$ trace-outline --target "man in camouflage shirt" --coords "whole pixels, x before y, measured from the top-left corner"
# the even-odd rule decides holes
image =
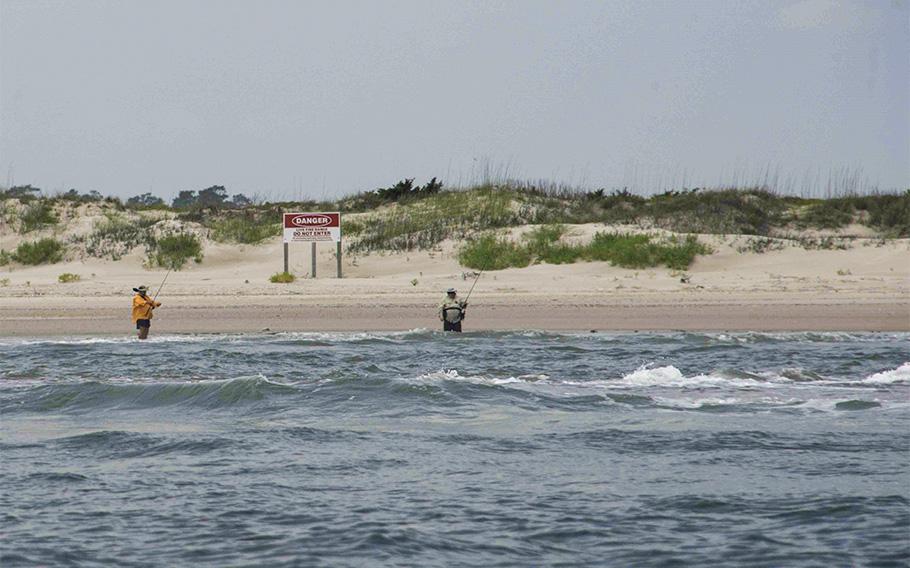
[[[467,302],[462,300],[458,299],[456,290],[453,288],[448,288],[446,296],[440,305],[438,311],[438,316],[443,323],[443,331],[461,332],[462,328],[461,323],[464,319]]]

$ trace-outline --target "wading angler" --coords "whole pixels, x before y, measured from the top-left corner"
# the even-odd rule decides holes
[[[132,306],[132,321],[136,326],[139,340],[143,340],[147,338],[150,330],[151,321],[154,309],[161,306],[161,303],[147,296],[148,289],[147,286],[142,285],[132,290],[137,294],[133,297]]]
[[[466,300],[462,300],[457,297],[457,291],[453,288],[449,288],[445,297],[439,307],[438,315],[443,324],[443,331],[462,332],[462,327],[461,322],[464,321],[466,308],[468,304]]]

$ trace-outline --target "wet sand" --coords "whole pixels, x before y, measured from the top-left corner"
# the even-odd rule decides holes
[[[910,331],[910,301],[882,299],[839,298],[835,301],[803,298],[797,301],[770,297],[681,299],[677,300],[638,297],[614,298],[576,296],[566,297],[514,295],[481,297],[472,300],[464,326],[466,330],[634,331],[639,330],[737,331]],[[153,320],[152,333],[235,333],[268,331],[391,331],[417,329],[434,329],[440,325],[435,316],[435,297],[415,295],[408,297],[308,298],[281,296],[181,296],[168,298]],[[0,298],[0,336],[119,335],[134,332],[129,317],[129,297],[41,297]]]

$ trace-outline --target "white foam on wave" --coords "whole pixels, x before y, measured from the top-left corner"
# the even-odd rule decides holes
[[[910,362],[905,362],[896,369],[888,370],[873,374],[867,377],[862,381],[865,383],[884,384],[888,384],[904,382],[910,382]]]
[[[389,340],[398,339],[434,333],[426,328],[415,328],[410,330],[400,331],[372,332],[295,332],[294,331],[269,333],[268,336],[283,339],[315,340],[319,341],[338,342],[353,342],[369,340]]]
[[[503,377],[493,377],[481,375],[462,375],[456,369],[435,371],[402,380],[413,383],[428,383],[446,381],[456,381],[490,385],[532,385],[537,384],[553,386],[565,386],[583,388],[625,388],[660,387],[690,389],[719,388],[748,388],[753,390],[757,387],[779,386],[770,381],[777,380],[781,383],[791,383],[787,379],[780,377],[766,381],[744,378],[737,378],[700,374],[687,377],[679,369],[672,365],[657,367],[643,365],[634,371],[623,376],[619,379],[606,379],[585,381],[552,379],[546,374],[531,374]]]
[[[466,382],[475,384],[494,385],[505,385],[528,384],[542,381],[546,381],[549,377],[542,374],[513,376],[498,378],[500,377],[489,377],[481,375],[462,375],[455,369],[449,370],[440,370],[419,375],[415,377],[409,377],[402,378],[406,383],[417,384],[436,383],[446,381]]]
[[[729,406],[746,403],[743,399],[729,397],[727,398],[711,397],[703,399],[679,399],[659,397],[652,397],[653,401],[662,406],[681,409],[700,409],[704,407],[721,406]]]
[[[683,384],[686,380],[682,372],[674,366],[670,365],[661,367],[651,368],[647,366],[642,366],[631,373],[627,374],[622,377],[621,381],[627,384],[634,384],[638,386],[649,386],[670,385],[677,386]]]
[[[651,367],[647,365],[643,365],[631,373],[624,375],[619,381],[602,381],[603,386],[656,387],[701,388],[744,387],[768,386],[773,383],[765,382],[744,378],[732,378],[709,374],[701,374],[687,377],[677,368],[671,365],[659,367]]]

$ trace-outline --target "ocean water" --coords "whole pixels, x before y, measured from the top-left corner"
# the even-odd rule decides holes
[[[826,333],[744,334],[647,333],[641,334],[466,333],[458,336],[415,330],[407,333],[166,336],[143,343],[130,339],[62,339],[0,340],[0,566],[719,566],[907,566],[910,553],[910,335]]]

